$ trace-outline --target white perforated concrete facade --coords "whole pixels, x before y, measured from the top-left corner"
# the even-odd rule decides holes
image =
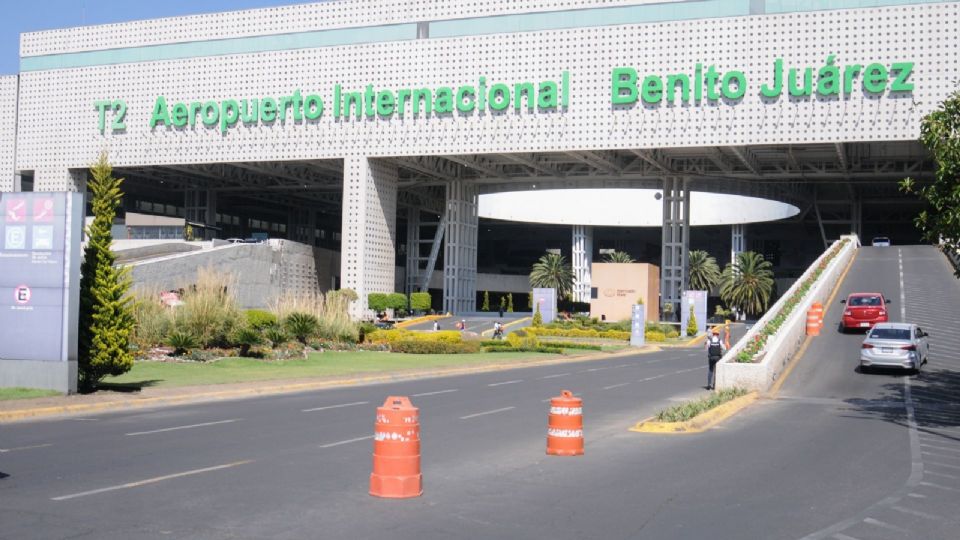
[[[18,80],[16,76],[2,76],[0,80],[0,191],[10,191],[14,190],[16,143],[17,91]]]
[[[952,90],[960,57],[960,4],[948,3],[691,20],[646,24],[410,40],[23,72],[21,78],[17,168],[38,171],[38,188],[55,189],[69,182],[65,169],[86,166],[100,150],[108,149],[116,166],[378,156],[551,151],[599,148],[643,148],[916,139],[920,118]],[[383,89],[476,85],[481,75],[491,83],[559,81],[564,70],[570,77],[569,106],[549,111],[458,114],[334,120],[329,101],[335,85],[362,91],[367,84]],[[206,101],[287,95],[296,88],[325,97],[327,112],[319,120],[233,127],[224,136],[216,126],[149,128],[150,115],[159,94],[171,101]],[[837,66],[913,61],[915,90],[908,95],[868,95],[858,89],[845,98],[761,98],[758,85],[771,79],[774,59],[782,57],[787,67],[821,67],[831,55]],[[732,103],[704,101],[698,104],[611,106],[611,69],[620,66],[634,66],[640,74],[693,74],[696,63],[715,64],[720,71],[742,70],[751,84],[742,100]],[[108,49],[127,46],[158,21],[89,29],[79,41],[83,49]],[[126,130],[99,134],[96,100],[121,99],[127,101]],[[74,41],[55,31],[23,36],[24,58],[43,52],[65,53],[81,47],[57,44]],[[305,28],[317,19],[297,9],[244,11],[268,28],[280,19]],[[372,8],[380,2],[335,2],[313,7],[317,10],[367,5],[373,17],[398,11]],[[165,29],[193,25],[192,18],[164,21]],[[222,14],[209,19],[215,28],[240,15]],[[544,2],[499,2],[500,6],[530,4],[543,10]],[[476,2],[451,2],[465,10]],[[192,39],[216,37],[202,31]]]

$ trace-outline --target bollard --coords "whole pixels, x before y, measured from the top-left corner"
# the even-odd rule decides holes
[[[373,470],[370,477],[370,495],[387,498],[408,498],[422,495],[422,478],[420,466],[420,445],[418,409],[411,404],[409,398],[401,396],[390,396],[377,411],[375,427],[373,454]]]
[[[806,330],[806,336],[817,336],[819,335],[822,322],[821,317],[812,308],[807,311]]]
[[[584,446],[582,412],[582,400],[576,397],[569,391],[563,390],[560,396],[551,399],[550,413],[548,419],[548,429],[546,453],[550,455],[571,456],[584,454]]]

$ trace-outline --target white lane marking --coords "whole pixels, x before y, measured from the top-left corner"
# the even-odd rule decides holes
[[[658,379],[669,376],[698,370],[706,368],[708,366],[699,366],[699,367],[676,371],[646,378],[638,380],[637,382],[645,382]]]
[[[621,364],[619,365],[613,366],[613,368],[618,368],[629,367],[635,364]]]
[[[862,522],[869,524],[879,527],[899,532],[905,534],[910,534],[910,532],[902,528],[895,526],[891,524],[880,521],[873,518],[865,518]]]
[[[858,539],[841,533],[837,533],[832,536],[834,539],[839,540],[860,540]]]
[[[504,385],[514,384],[519,383],[524,381],[522,380],[509,380],[511,381],[507,381],[501,382],[488,384],[487,386],[490,387],[494,387]]]
[[[935,452],[923,451],[922,454],[926,456],[931,456],[935,458],[948,459],[960,459],[960,456],[939,453]]]
[[[486,415],[494,414],[511,410],[516,407],[510,406],[512,407],[507,407],[499,409],[477,413],[461,417],[459,419],[464,420]]]
[[[592,368],[581,371],[581,373],[590,372],[594,372],[608,369],[612,369],[612,366],[607,366],[609,367],[604,367]]]
[[[360,437],[326,444],[318,446],[320,448],[329,448],[361,441],[373,439],[373,434],[368,436]]]
[[[960,448],[951,447],[947,447],[922,443],[919,446],[923,447],[935,449],[943,451],[960,452]],[[923,439],[926,440],[928,439]]]
[[[621,383],[613,385],[603,387],[602,389],[604,390],[608,390],[624,386],[631,384],[632,383],[627,382],[625,383]]]
[[[890,508],[907,514],[934,520],[938,520],[943,519],[939,516],[938,516],[923,512],[895,505]]]
[[[165,428],[147,431],[126,433],[125,436],[134,436],[158,433],[165,432],[211,426],[236,422],[243,419],[233,419],[211,422]]]
[[[924,481],[919,483],[920,485],[939,489],[947,491],[960,492],[960,489],[955,488],[946,486],[930,482]]]
[[[906,322],[906,306],[905,299],[904,276],[903,269],[902,250],[898,248],[899,279],[900,295],[900,312],[901,322]]]
[[[43,448],[53,446],[51,442],[42,444],[27,446],[4,449],[0,448],[0,453],[5,453],[35,449]]]
[[[941,477],[953,480],[960,480],[960,476],[936,472],[934,471],[924,470],[925,475],[929,475]]]
[[[913,498],[927,498],[927,496],[922,494],[916,493],[908,493],[907,496]]]
[[[92,418],[79,417],[75,418],[71,418],[68,420],[77,421],[99,421],[99,419],[97,418]]]
[[[560,373],[562,374],[557,374],[549,375],[541,377],[541,379],[549,379],[563,377],[571,375],[571,373]]]
[[[91,495],[103,493],[117,490],[133,488],[151,484],[176,478],[200,474],[234,467],[251,463],[255,460],[244,460],[216,466],[186,471],[124,484],[118,485],[77,493],[50,498],[54,501],[61,501]]]
[[[928,461],[926,462],[929,466],[930,465],[948,468],[951,469],[960,470],[960,466],[941,463],[932,461]]]
[[[455,392],[459,389],[448,389],[447,390],[443,390],[437,391],[414,394],[413,393],[412,397],[417,397],[437,395]]]
[[[328,406],[304,409],[300,412],[311,412],[332,409],[361,405],[369,404],[369,401],[362,401],[360,402],[355,402]]]

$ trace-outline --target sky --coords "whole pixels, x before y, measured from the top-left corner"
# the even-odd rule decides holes
[[[29,3],[22,0],[0,0],[0,7],[6,8],[0,21],[0,76],[19,73],[19,35],[24,32],[176,16],[302,3],[307,2],[295,0],[71,0],[35,0]]]

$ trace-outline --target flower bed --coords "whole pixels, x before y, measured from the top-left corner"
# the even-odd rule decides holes
[[[821,275],[827,268],[830,263],[850,240],[844,239],[838,242],[822,257],[820,262],[809,276],[803,280],[793,293],[783,304],[775,315],[769,319],[760,331],[755,335],[753,340],[744,347],[736,356],[736,363],[755,363],[761,359],[764,348],[771,336],[775,335],[779,329],[802,301],[810,289],[814,286]]]

